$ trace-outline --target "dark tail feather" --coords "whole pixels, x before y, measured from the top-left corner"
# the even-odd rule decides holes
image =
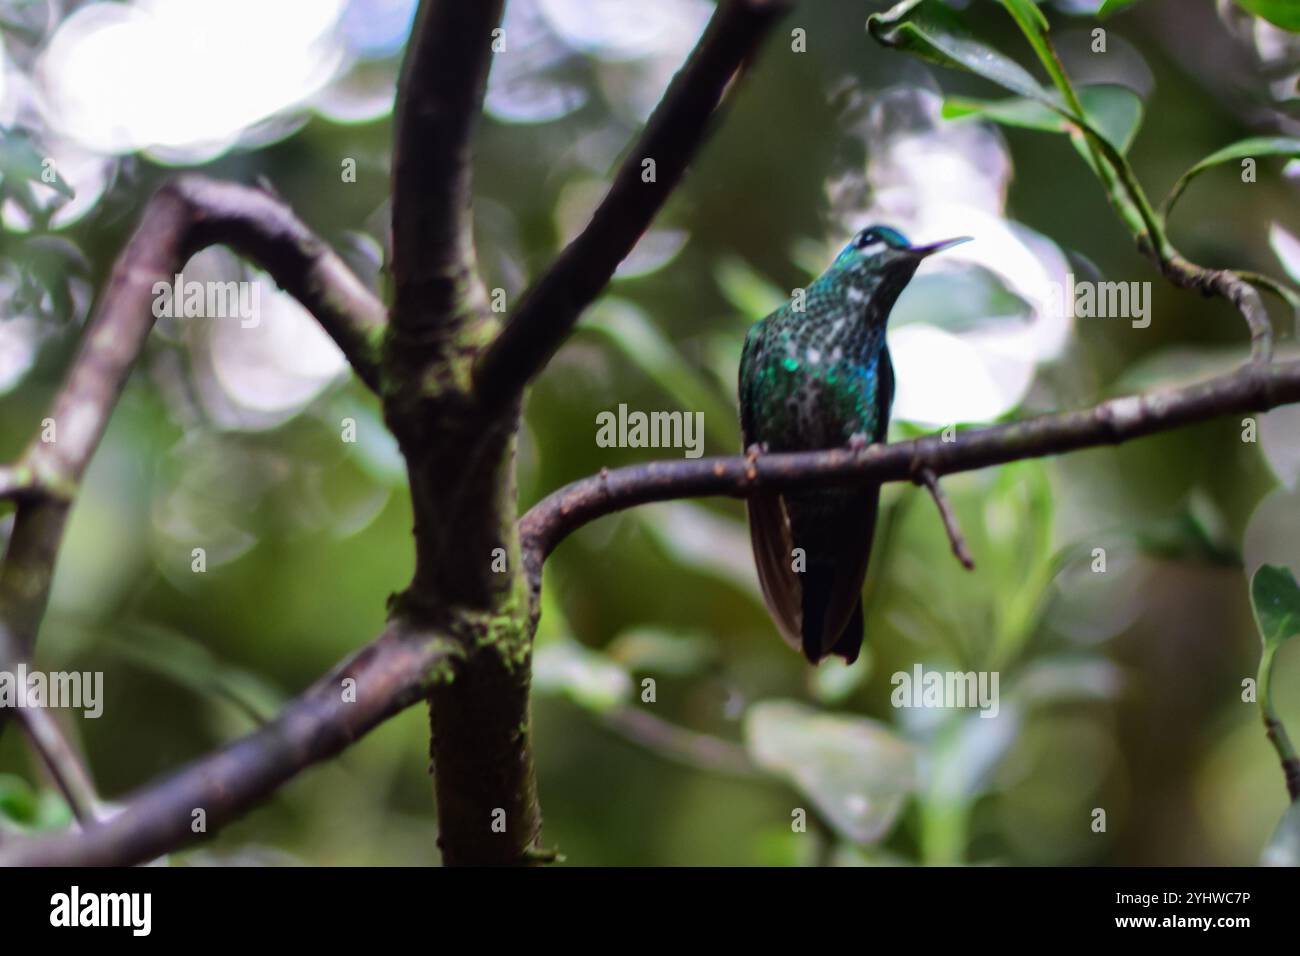
[[[841,656],[847,665],[855,662],[859,655],[865,632],[862,601],[860,597],[844,630],[835,644],[830,650],[830,654]]]
[[[783,504],[779,496],[760,493],[749,498],[747,503],[753,550],[764,599],[782,637],[796,650],[801,648],[800,601],[801,582],[791,566],[793,544]]]
[[[802,607],[801,622],[802,650],[809,663],[817,664],[826,653],[823,637],[826,613],[830,604],[837,574],[834,565],[810,564],[802,575]]]
[[[828,506],[820,500],[812,504],[796,499],[791,521],[794,544],[805,549],[809,557],[807,569],[802,575],[800,647],[807,659],[814,664],[830,654],[840,655],[850,662],[858,656],[863,636],[861,593],[869,561],[878,509],[879,488],[871,486]]]
[[[841,632],[829,641],[823,631],[828,625],[826,616],[834,589],[836,576],[833,568],[810,566],[803,578],[802,650],[809,663],[816,664],[825,657],[835,655],[842,657],[847,664],[852,664],[859,655],[864,636],[863,602],[859,594],[851,613]]]

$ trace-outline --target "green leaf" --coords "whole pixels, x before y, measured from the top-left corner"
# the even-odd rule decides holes
[[[1142,552],[1165,560],[1208,564],[1224,567],[1240,567],[1242,560],[1230,537],[1221,526],[1221,516],[1216,513],[1204,493],[1194,493],[1188,504],[1171,517],[1140,522],[1134,529],[1135,541]]]
[[[928,751],[929,785],[926,800],[942,806],[967,806],[993,786],[997,770],[1020,735],[1024,722],[1020,709],[1010,704],[1001,704],[997,718],[988,719],[976,713],[954,716],[937,734]]]
[[[650,672],[678,676],[683,676],[699,672],[716,657],[716,648],[711,637],[703,633],[676,633],[653,627],[639,627],[621,633],[607,646],[606,655],[617,664],[630,672]]]
[[[191,691],[206,701],[231,705],[257,726],[270,721],[283,705],[284,695],[268,681],[256,673],[224,662],[197,641],[163,627],[143,624],[127,626],[127,635],[106,639],[105,646],[109,652],[139,667],[169,680]]]
[[[70,200],[76,193],[51,164],[46,165],[46,158],[39,152],[26,134],[19,131],[0,131],[0,178],[8,189],[15,188],[19,183],[32,182],[42,183]]]
[[[0,774],[0,836],[7,831],[22,833],[65,830],[72,824],[72,814],[64,799],[54,791],[44,790],[37,792],[22,778],[9,774]]]
[[[591,650],[573,640],[563,639],[537,648],[534,654],[533,673],[534,690],[544,694],[562,694],[583,708],[598,712],[606,711],[625,703],[632,687],[632,680],[624,669],[599,652]]]
[[[1207,169],[1225,163],[1262,156],[1300,157],[1300,139],[1288,137],[1252,137],[1234,143],[1217,151],[1202,159],[1183,174],[1171,190],[1162,207],[1163,214],[1168,217],[1170,210],[1192,179]]]
[[[1300,632],[1300,588],[1290,570],[1284,567],[1266,564],[1257,569],[1251,580],[1251,597],[1255,619],[1265,648],[1275,650],[1287,639]]]
[[[678,565],[728,581],[762,606],[762,597],[754,571],[751,543],[744,522],[698,503],[689,501],[660,502],[640,509],[636,517],[645,533]]]
[[[729,303],[747,317],[753,320],[760,319],[784,304],[789,297],[742,259],[734,256],[729,256],[720,261],[714,270],[715,278],[722,293]]]
[[[1134,4],[1138,0],[1104,0],[1097,13],[1100,18],[1106,18],[1123,9]]]
[[[1000,0],[1030,44],[1039,60],[1047,70],[1059,90],[1068,89],[1068,83],[1059,60],[1052,48],[1048,37],[1049,25],[1045,16],[1032,0]]]
[[[25,238],[12,254],[13,261],[19,268],[22,280],[20,288],[13,297],[14,311],[58,321],[75,320],[80,315],[72,284],[75,279],[87,277],[91,268],[81,249],[60,236],[38,235]],[[41,205],[24,182],[21,191],[11,195],[35,221],[44,214]]]
[[[1293,0],[1236,0],[1239,6],[1281,28],[1293,32],[1300,32],[1300,6]]]
[[[1049,24],[1045,16],[1034,0],[1001,0],[1004,5],[1023,30],[1031,29],[1046,32],[1049,28]]]
[[[1151,353],[1139,359],[1123,371],[1106,389],[1106,396],[1124,396],[1164,389],[1178,388],[1235,371],[1249,360],[1249,350],[1243,346],[1175,346]]]
[[[1117,152],[1131,139],[1140,116],[1140,103],[1120,103],[1126,95],[1111,92],[1093,94],[1097,115],[1091,114],[1084,102],[1085,116],[1077,115],[1056,90],[1044,87],[1019,64],[969,35],[951,10],[935,0],[906,0],[887,12],[869,17],[867,26],[870,34],[881,43],[942,65],[966,70],[993,82],[1022,98],[1040,103],[1075,125],[1085,127]],[[1017,20],[1041,59],[1045,62],[1061,84],[1069,85],[1046,39],[1046,31],[1040,20],[1017,6]],[[1092,162],[1091,154],[1079,135],[1074,135],[1082,152]],[[1024,108],[1014,108],[1012,112],[1028,113]],[[1116,158],[1108,156],[1107,160],[1114,164]]]
[[[907,796],[916,790],[916,757],[913,749],[881,723],[856,716],[819,712],[794,701],[768,701],[753,705],[746,716],[745,737],[749,753],[759,766],[788,780],[808,798],[838,833],[857,844],[869,844],[889,834]]]
[[[966,97],[953,96],[945,99],[942,108],[942,117],[949,119],[961,119],[971,117],[981,117],[1008,126],[1057,133],[1067,132],[1069,128],[1068,120],[1059,113],[1035,100],[1022,97],[1016,97],[999,100],[988,100]]]
[[[580,327],[583,335],[597,335],[659,387],[687,412],[703,412],[704,427],[709,441],[729,450],[735,447],[738,440],[735,408],[731,401],[722,397],[709,378],[697,370],[640,308],[625,300],[607,298],[593,309],[591,318]]]
[[[1019,702],[1026,706],[1058,707],[1067,702],[1106,701],[1118,698],[1124,684],[1123,671],[1109,660],[1099,657],[1058,656],[1036,661],[1027,665],[1017,677],[1009,695],[1013,702]]]
[[[888,11],[871,15],[866,22],[871,36],[883,45],[919,56],[940,65],[968,70],[1020,96],[1038,100],[1056,106],[1056,102],[1028,71],[1011,59],[969,35],[952,10],[934,0],[905,0]]]
[[[1122,154],[1127,152],[1137,134],[1143,115],[1142,99],[1132,90],[1124,86],[1099,84],[1080,89],[1080,98],[1093,128]]]
[[[811,690],[817,701],[827,705],[841,703],[866,682],[872,671],[872,655],[870,647],[864,646],[858,659],[853,664],[845,664],[840,658],[830,658],[817,667],[810,670],[808,682]]]
[[[0,774],[0,823],[7,822],[19,825],[30,825],[36,818],[38,804],[36,795],[26,781],[19,777],[9,774]]]
[[[1070,133],[1077,127],[1067,116],[1037,100],[1019,97],[993,101],[951,96],[945,101],[942,112],[947,119],[979,116],[1004,125],[1056,133]],[[1080,89],[1080,98],[1092,126],[1121,153],[1127,152],[1141,123],[1143,111],[1142,101],[1138,95],[1126,87],[1108,84],[1098,84]]]
[[[1260,862],[1262,866],[1280,866],[1293,867],[1300,866],[1300,800],[1290,804],[1262,855]]]

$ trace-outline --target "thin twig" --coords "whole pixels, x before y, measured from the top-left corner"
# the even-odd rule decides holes
[[[954,555],[967,570],[974,570],[975,564],[967,546],[956,515],[941,488],[937,477],[932,469],[922,468],[918,474],[916,481],[927,488],[938,510],[949,539]]]
[[[16,707],[17,719],[22,726],[33,749],[43,762],[79,824],[84,828],[96,822],[99,801],[89,773],[49,712],[42,707]]]
[[[1300,757],[1273,703],[1272,690],[1272,671],[1278,645],[1265,640],[1257,673],[1257,686],[1258,704],[1269,741],[1277,753],[1289,796],[1292,801],[1300,801]]]
[[[1267,311],[1257,290],[1233,271],[1208,269],[1191,262],[1176,252],[1166,259],[1160,259],[1153,251],[1146,249],[1160,267],[1163,275],[1171,282],[1180,287],[1200,292],[1204,296],[1219,296],[1228,300],[1245,319],[1250,333],[1253,361],[1265,363],[1271,360],[1273,349],[1273,330]]]
[[[630,706],[611,709],[601,715],[602,722],[621,736],[663,758],[696,769],[742,777],[752,777],[760,775],[742,747],[720,738],[683,728],[643,710]]]

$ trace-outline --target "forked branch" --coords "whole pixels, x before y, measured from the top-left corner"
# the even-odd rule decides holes
[[[585,228],[561,253],[527,293],[509,323],[479,361],[474,378],[486,400],[506,403],[519,395],[528,381],[540,372],[571,331],[583,311],[593,302],[672,194],[710,130],[716,111],[737,75],[756,52],[771,27],[792,5],[786,0],[723,0],[684,67],[674,78],[637,141],[630,148],[609,190]]]

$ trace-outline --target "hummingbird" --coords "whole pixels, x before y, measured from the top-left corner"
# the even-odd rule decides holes
[[[755,324],[746,336],[740,363],[739,400],[742,435],[747,455],[863,446],[886,439],[895,386],[894,373],[886,341],[886,325],[895,302],[925,257],[969,240],[967,236],[915,247],[894,228],[876,224],[858,232],[829,266],[807,289]],[[880,485],[871,485],[778,493],[761,491],[747,499],[751,541],[765,602],[783,638],[814,665],[833,654],[851,663],[858,657],[864,632],[861,591],[867,570],[877,517]]]

